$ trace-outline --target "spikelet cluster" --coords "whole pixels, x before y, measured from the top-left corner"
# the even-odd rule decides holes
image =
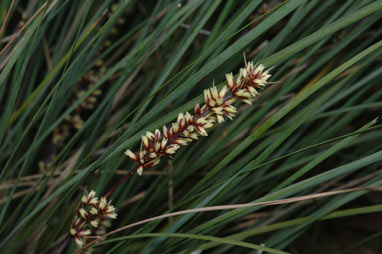
[[[226,74],[226,78],[228,86],[232,93],[232,96],[243,102],[251,105],[253,101],[258,94],[258,89],[263,87],[267,84],[267,80],[272,76],[268,72],[270,70],[264,71],[264,66],[260,64],[255,67],[251,61],[246,64],[246,68],[241,68],[240,73],[235,82],[232,73]]]
[[[111,225],[109,219],[116,219],[117,215],[115,212],[115,207],[108,202],[105,197],[100,198],[100,199],[96,197],[96,191],[87,192],[82,196],[80,205],[73,220],[70,231],[70,234],[74,237],[75,241],[80,248],[86,241],[86,236],[99,236],[105,234],[105,229]]]
[[[142,145],[139,152],[133,152],[128,149],[124,152],[128,157],[138,163],[137,172],[140,176],[144,169],[152,167],[159,163],[161,157],[166,156],[170,156],[176,152],[180,147],[186,145],[193,140],[201,136],[207,136],[207,129],[213,127],[215,123],[222,123],[226,117],[232,120],[238,110],[233,106],[233,102],[240,101],[251,105],[255,98],[259,94],[258,89],[262,88],[268,83],[267,81],[270,77],[269,70],[265,71],[263,64],[255,65],[251,62],[247,62],[245,68],[240,69],[240,73],[235,81],[232,73],[226,74],[226,78],[228,86],[224,86],[219,92],[215,85],[204,91],[204,100],[205,104],[201,107],[198,103],[194,109],[194,116],[188,112],[179,114],[176,122],[171,124],[168,128],[165,124],[162,132],[157,129],[154,133],[147,131],[146,135],[142,135]]]

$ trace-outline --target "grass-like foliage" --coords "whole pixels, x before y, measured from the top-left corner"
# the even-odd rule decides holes
[[[159,1],[107,0],[72,1],[64,0],[1,0],[0,8],[0,252],[5,254],[22,253],[269,253],[378,253],[381,249],[381,228],[375,221],[381,221],[382,147],[382,127],[380,118],[382,110],[381,61],[381,26],[382,0],[346,0],[342,1],[300,0],[226,0]]]

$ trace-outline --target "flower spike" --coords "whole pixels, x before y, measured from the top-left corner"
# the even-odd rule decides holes
[[[259,89],[264,87],[267,84],[270,77],[269,70],[264,71],[265,67],[260,64],[254,64],[245,60],[245,68],[240,69],[236,82],[232,73],[225,74],[227,86],[223,86],[219,92],[215,84],[209,89],[204,90],[204,105],[197,104],[194,109],[194,116],[187,112],[179,114],[176,122],[172,123],[170,129],[164,125],[162,134],[157,128],[154,134],[146,131],[146,135],[142,135],[142,148],[138,153],[134,153],[127,149],[125,153],[129,158],[135,161],[139,164],[136,169],[138,174],[142,175],[144,169],[152,167],[160,162],[160,158],[164,156],[171,156],[182,146],[186,145],[193,140],[199,137],[208,135],[207,130],[213,127],[215,123],[222,123],[226,117],[232,120],[235,116],[237,112],[236,107],[232,105],[235,101],[240,101],[251,105],[259,93]]]
[[[72,223],[70,231],[70,235],[73,236],[76,243],[80,248],[85,244],[87,240],[86,236],[99,236],[101,231],[105,232],[106,225],[110,225],[109,219],[116,219],[117,215],[113,206],[110,201],[108,202],[105,197],[98,199],[94,190],[89,192],[85,192],[81,199],[80,206],[75,215]]]

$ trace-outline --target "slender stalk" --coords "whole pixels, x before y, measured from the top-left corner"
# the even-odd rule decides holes
[[[112,187],[104,196],[106,198],[107,198],[121,185],[132,175],[136,172],[139,166],[136,166],[136,167],[129,171],[128,174],[127,174],[122,178],[121,178],[119,182]]]
[[[62,243],[54,252],[54,254],[61,254],[69,243],[72,238],[73,237],[69,234],[67,234],[67,235],[64,239]]]

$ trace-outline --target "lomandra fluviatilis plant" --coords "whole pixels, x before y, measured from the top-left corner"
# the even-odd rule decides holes
[[[128,177],[136,172],[141,176],[144,169],[150,168],[158,164],[163,156],[172,156],[180,147],[185,145],[201,136],[208,136],[207,130],[211,128],[216,124],[222,123],[226,117],[232,120],[237,113],[237,109],[233,104],[238,101],[246,103],[251,105],[259,93],[259,89],[269,83],[268,80],[271,76],[262,64],[255,65],[251,62],[246,63],[246,67],[241,69],[236,81],[232,73],[226,74],[226,79],[227,83],[219,92],[215,85],[204,91],[204,105],[197,104],[194,108],[193,115],[188,112],[179,114],[177,120],[169,126],[164,125],[162,133],[158,128],[153,132],[148,131],[142,137],[141,151],[133,152],[129,149],[124,152],[127,156],[138,164],[138,165],[123,178],[110,190],[102,197],[98,199],[93,191],[88,192],[83,195],[79,208],[75,216],[70,230],[70,234],[75,240],[78,246],[82,247],[88,238],[100,236],[105,233],[105,228],[110,225],[109,219],[115,219],[117,215],[114,208],[107,199]]]

